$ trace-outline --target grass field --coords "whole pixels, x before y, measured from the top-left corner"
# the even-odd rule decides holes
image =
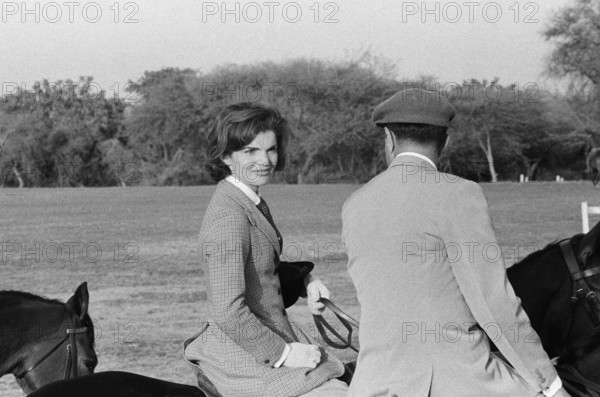
[[[90,293],[90,313],[96,325],[98,362],[97,371],[123,370],[183,383],[194,384],[194,378],[181,357],[183,341],[194,333],[200,322],[206,319],[206,292],[199,264],[197,237],[203,213],[215,187],[157,188],[98,188],[0,190],[0,290],[18,289],[66,301],[81,282],[87,281]],[[354,290],[347,274],[345,250],[340,241],[341,220],[340,213],[344,201],[359,185],[275,185],[264,188],[261,192],[269,202],[275,220],[284,237],[284,256],[289,260],[307,259],[316,262],[316,272],[333,292],[333,300],[352,315],[358,316],[359,312]],[[581,232],[580,201],[600,205],[600,192],[589,183],[568,182],[564,183],[503,183],[482,185],[491,208],[498,237],[508,265],[554,240]],[[301,301],[289,310],[291,317],[308,329],[314,330],[305,302]],[[15,397],[23,395],[11,376],[0,378],[0,396]],[[335,351],[344,359],[353,359],[354,353]],[[67,246],[73,247],[70,256]]]

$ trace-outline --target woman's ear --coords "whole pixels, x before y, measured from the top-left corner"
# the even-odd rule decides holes
[[[228,155],[223,155],[222,154],[221,159],[227,166],[231,167],[233,163],[233,161],[231,155],[232,154],[226,154]]]

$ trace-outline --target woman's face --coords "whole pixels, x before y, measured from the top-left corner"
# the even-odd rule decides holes
[[[268,130],[257,134],[256,138],[250,143],[240,150],[234,152],[227,156],[223,156],[223,161],[230,167],[232,174],[236,179],[245,184],[257,192],[259,187],[268,183],[272,172],[277,165],[278,157],[276,137],[274,131]]]

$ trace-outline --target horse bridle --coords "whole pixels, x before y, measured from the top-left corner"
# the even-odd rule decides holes
[[[572,246],[571,239],[564,239],[558,243],[571,276],[571,280],[573,284],[571,300],[572,304],[581,302],[592,321],[596,326],[600,324],[600,301],[597,295],[588,285],[586,278],[600,274],[600,266],[595,267],[581,271],[579,263],[576,257]],[[565,388],[573,395],[579,397],[583,397],[592,396],[596,397],[600,396],[600,385],[588,380],[571,365],[563,364],[556,368]],[[575,387],[576,385],[583,387],[588,394],[584,394]]]
[[[73,323],[71,328],[67,328],[65,336],[50,350],[43,356],[33,364],[14,376],[19,380],[23,379],[27,374],[33,371],[55,352],[68,340],[67,349],[67,354],[65,366],[64,379],[68,379],[71,377],[78,377],[77,364],[77,353],[76,336],[77,334],[86,333],[88,329],[86,326],[80,327],[74,327]]]
[[[573,285],[573,294],[570,300],[574,303],[581,301],[595,325],[600,325],[600,301],[596,293],[591,290],[585,278],[600,274],[600,266],[595,267],[581,271],[578,261],[574,253],[570,239],[566,239],[558,242],[570,273]]]

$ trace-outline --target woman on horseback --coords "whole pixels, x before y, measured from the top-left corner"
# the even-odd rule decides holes
[[[268,183],[274,171],[284,169],[289,129],[287,122],[277,110],[256,103],[241,103],[226,107],[218,116],[209,136],[209,161],[206,168],[218,184],[204,217],[200,233],[202,265],[207,282],[209,318],[194,337],[187,341],[184,355],[195,367],[200,388],[210,395],[231,397],[266,396],[345,396],[347,388],[345,383],[335,379],[343,374],[344,368],[340,360],[327,354],[299,327],[290,321],[285,310],[278,270],[283,242],[264,199],[259,194],[259,188]],[[309,307],[314,314],[320,314],[324,307],[318,300],[329,295],[327,288],[317,279],[308,274],[304,281],[307,290]]]

